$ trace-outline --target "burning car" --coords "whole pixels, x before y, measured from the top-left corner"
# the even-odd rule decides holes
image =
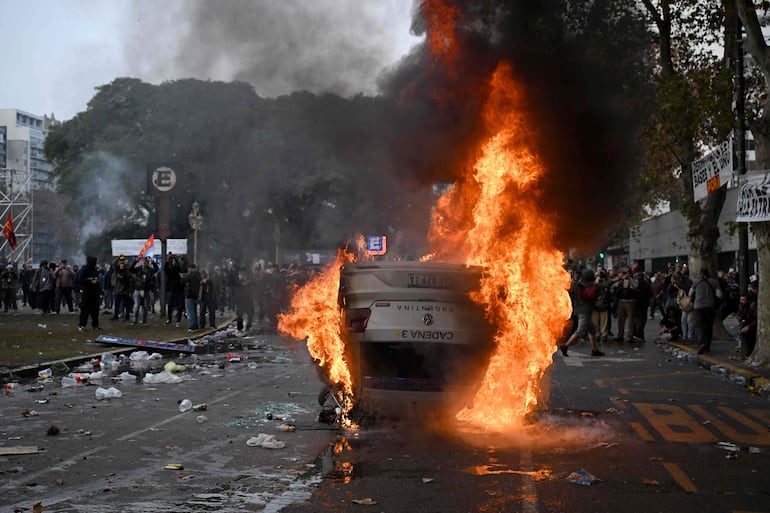
[[[340,271],[339,304],[341,308],[346,357],[350,369],[353,394],[357,406],[367,412],[390,413],[407,409],[440,408],[455,411],[468,405],[485,371],[493,346],[493,328],[485,318],[483,308],[472,301],[470,294],[479,287],[483,268],[444,263],[392,261],[374,262],[370,261],[345,264]]]

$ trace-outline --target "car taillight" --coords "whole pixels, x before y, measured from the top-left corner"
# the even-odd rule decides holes
[[[366,329],[369,318],[371,314],[371,310],[367,308],[363,308],[359,309],[349,309],[345,311],[345,327],[349,332],[358,333],[363,333]]]

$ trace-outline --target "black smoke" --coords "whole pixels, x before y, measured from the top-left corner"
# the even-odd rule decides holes
[[[429,209],[423,191],[465,175],[487,133],[480,118],[491,72],[502,62],[509,62],[516,81],[524,86],[533,136],[532,145],[548,169],[542,184],[543,211],[558,220],[555,237],[562,249],[591,245],[618,220],[632,194],[639,165],[638,135],[649,98],[648,34],[633,0],[510,0],[365,2],[356,0],[287,2],[236,0],[213,2],[188,0],[169,3],[162,13],[154,2],[139,2],[134,9],[134,44],[128,46],[129,57],[140,70],[163,78],[165,73],[248,82],[260,97],[280,97],[269,108],[307,104],[299,114],[306,142],[285,152],[312,162],[322,158],[338,159],[345,167],[366,170],[367,176],[344,178],[349,181],[360,180],[366,191],[348,205],[340,198],[338,220],[325,219],[312,228],[305,219],[299,240],[313,240],[307,230],[333,232],[321,239],[352,236],[354,222],[363,230],[400,232],[414,242],[426,231]],[[452,8],[458,52],[449,69],[422,42],[391,67],[393,40],[382,30],[396,9],[413,11],[412,33],[427,39],[433,30],[425,14],[439,3]],[[274,191],[287,185],[285,173],[278,173],[274,185],[261,179],[258,190],[249,187],[239,192],[251,197],[238,202],[241,213],[265,212]],[[233,155],[230,168],[253,174],[264,173],[265,154]],[[169,39],[156,53],[167,59],[148,58],[146,41],[162,41]],[[263,127],[252,136],[256,139],[275,127]],[[229,176],[227,194],[240,179]],[[382,219],[369,225],[373,212]],[[311,97],[297,96],[298,91],[310,91]],[[387,171],[388,178],[376,175],[379,170]],[[404,202],[391,201],[398,194]]]
[[[627,206],[640,165],[640,146],[637,137],[651,98],[648,37],[643,22],[631,1],[570,2],[565,0],[468,2],[448,0],[420,2],[413,28],[430,36],[431,27],[425,23],[424,13],[440,4],[454,8],[455,33],[460,53],[450,69],[441,66],[425,46],[416,49],[397,70],[383,80],[384,95],[397,105],[392,122],[400,128],[391,144],[395,172],[410,174],[424,183],[451,182],[466,173],[481,140],[487,136],[479,119],[490,72],[502,61],[510,63],[515,80],[525,88],[535,152],[543,159],[547,172],[543,182],[543,210],[558,219],[555,236],[562,249],[590,246],[615,225]]]

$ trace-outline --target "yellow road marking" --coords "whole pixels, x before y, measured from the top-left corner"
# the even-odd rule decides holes
[[[639,423],[635,422],[631,422],[631,426],[635,429],[642,439],[647,442],[651,442],[654,441],[654,438],[649,432],[646,428]]]
[[[738,431],[717,417],[708,412],[702,407],[698,405],[688,405],[688,407],[707,420],[718,430],[725,435],[732,441],[737,443],[755,445],[770,445],[770,433],[768,433],[767,428],[755,422],[738,412],[727,407],[719,407],[722,411],[755,433],[754,434]]]
[[[689,493],[695,493],[699,490],[684,472],[677,464],[668,462],[663,462],[663,465],[680,487],[685,491]]]
[[[766,409],[747,409],[746,411],[753,416],[758,419],[765,423],[766,425],[770,425],[770,410]]]
[[[694,419],[685,413],[683,409],[677,406],[662,404],[634,403],[634,405],[646,419],[661,435],[665,440],[673,442],[712,442],[718,440],[715,436]]]

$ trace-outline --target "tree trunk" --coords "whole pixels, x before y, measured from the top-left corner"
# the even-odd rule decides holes
[[[757,246],[758,272],[760,279],[758,291],[758,321],[757,338],[755,348],[750,357],[751,361],[758,364],[765,364],[770,363],[770,310],[764,305],[770,305],[770,222],[751,223],[751,228],[754,234]],[[770,140],[764,143],[770,147]]]

